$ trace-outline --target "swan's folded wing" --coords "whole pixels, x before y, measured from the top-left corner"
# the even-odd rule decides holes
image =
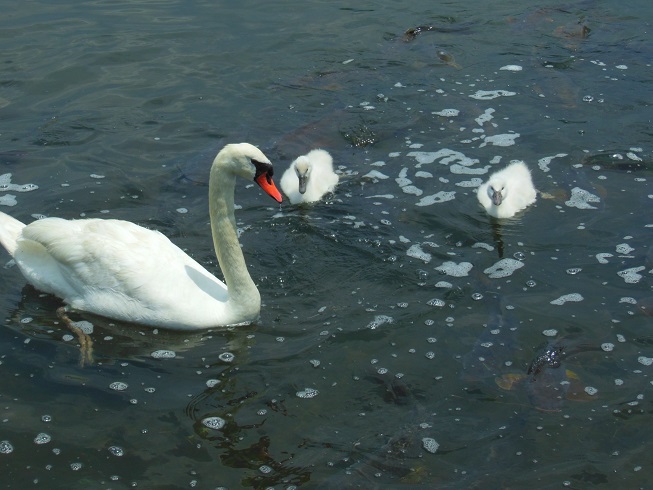
[[[205,269],[189,257],[161,233],[141,227],[130,222],[117,220],[66,220],[55,218],[49,218],[31,223],[23,232],[24,239],[40,243],[56,263],[60,281],[64,281],[74,289],[78,297],[90,297],[105,292],[138,301],[154,307],[158,304],[165,304],[177,291],[187,289],[187,284],[197,282],[196,277],[189,276],[189,270],[197,271],[210,282],[218,283]],[[226,298],[226,290],[219,282],[213,289],[213,295],[221,294],[221,289],[225,289],[222,295]],[[61,296],[71,301],[70,294],[64,295],[49,288],[44,289]]]

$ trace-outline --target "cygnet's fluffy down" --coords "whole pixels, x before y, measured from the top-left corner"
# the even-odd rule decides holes
[[[533,185],[530,171],[523,161],[514,161],[505,168],[492,174],[489,179],[478,188],[477,195],[479,201],[489,215],[499,218],[511,218],[518,212],[536,201],[536,190]]]
[[[284,173],[280,181],[280,185],[283,191],[288,197],[291,203],[312,202],[320,200],[323,195],[334,190],[339,180],[339,176],[333,171],[333,159],[327,151],[320,149],[315,149],[304,155],[297,158]]]

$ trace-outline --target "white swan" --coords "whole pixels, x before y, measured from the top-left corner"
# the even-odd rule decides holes
[[[316,202],[325,194],[333,191],[339,181],[339,177],[333,170],[332,158],[327,151],[320,149],[315,149],[293,161],[280,180],[280,186],[292,204],[303,202]]]
[[[215,277],[162,234],[127,221],[95,219],[68,220],[57,218],[46,218],[27,225],[0,212],[0,242],[12,256],[28,282],[40,290],[60,297],[72,308],[119,320],[178,330],[190,330],[249,323],[257,319],[260,311],[260,294],[248,272],[238,239],[234,214],[234,192],[237,175],[256,182],[263,190],[279,202],[283,200],[272,179],[273,170],[270,161],[259,149],[247,143],[226,145],[217,155],[210,169],[209,194],[209,208],[214,246],[226,285]]]
[[[478,188],[477,198],[488,214],[497,218],[511,218],[518,212],[536,201],[536,190],[533,185],[530,171],[523,161],[515,161],[503,169],[492,174],[487,181]]]

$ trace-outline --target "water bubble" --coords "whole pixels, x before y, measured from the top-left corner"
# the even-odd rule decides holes
[[[154,393],[156,390],[156,388],[152,387],[148,387],[144,388],[144,391],[148,393]]]
[[[396,304],[398,305],[397,306],[401,308],[406,308],[408,307],[408,303],[406,302],[401,302]]]
[[[44,422],[51,422],[52,420],[52,416],[47,414],[41,417],[41,420]]]
[[[427,300],[427,305],[437,307],[444,307],[446,303],[443,300],[435,298],[428,301]]]
[[[526,283],[527,286],[531,288],[535,287],[536,286],[536,282],[533,280],[528,280]]]
[[[33,321],[33,318],[31,317],[25,317],[20,320],[20,323],[25,324],[29,323]]]
[[[5,440],[1,441],[0,442],[0,454],[10,454],[14,449],[12,445],[9,441]]]
[[[430,351],[426,353],[425,356],[427,359],[431,360],[435,358],[435,353],[431,351]]]
[[[606,352],[611,352],[614,348],[615,347],[614,344],[610,343],[602,343],[601,345],[601,349]]]
[[[45,433],[39,433],[35,438],[34,440],[35,444],[39,444],[39,445],[48,443],[51,441],[51,437],[49,434]]]
[[[436,453],[439,447],[439,443],[434,440],[433,438],[426,437],[422,439],[422,445],[424,449],[428,452],[433,454]]]
[[[316,397],[319,393],[319,391],[315,389],[311,388],[305,388],[305,389],[296,393],[296,396],[300,398],[312,398]]]
[[[480,293],[473,293],[472,295],[472,299],[475,300],[481,300],[483,297],[484,296]]]
[[[226,421],[220,417],[214,416],[213,417],[209,417],[202,419],[201,423],[208,428],[218,430],[224,427],[226,423]]]
[[[110,446],[108,449],[109,453],[113,455],[118,457],[122,457],[124,454],[124,449],[118,446]]]
[[[110,389],[118,391],[123,391],[127,389],[128,387],[127,383],[117,381],[110,384],[109,387]]]
[[[638,362],[641,364],[645,366],[649,366],[653,364],[653,358],[643,356],[639,356],[641,357],[638,357]]]
[[[156,359],[171,359],[176,357],[176,353],[174,351],[170,350],[157,350],[151,353],[151,357],[155,358]]]
[[[550,337],[554,337],[557,335],[558,331],[555,329],[548,329],[546,330],[542,331],[543,335]]]
[[[375,316],[374,320],[367,325],[367,328],[371,329],[375,329],[386,323],[391,323],[395,322],[393,318],[385,315],[379,315]]]
[[[219,381],[221,380],[214,379],[210,379],[206,381],[206,385],[207,387],[212,388],[221,382]]]
[[[590,95],[586,95],[581,99],[585,102],[592,102],[594,99],[594,97]]]
[[[266,465],[263,465],[259,467],[259,471],[264,474],[268,474],[272,472],[272,468],[270,466]]]
[[[588,386],[584,388],[584,390],[587,394],[592,396],[598,393],[598,389],[595,389],[597,388],[590,386]]]
[[[257,411],[257,415],[262,416],[266,415],[267,413],[267,409],[260,409]]]
[[[516,260],[523,261],[526,257],[524,253],[522,252],[515,252],[513,255],[513,256]]]
[[[387,368],[381,367],[377,369],[377,373],[381,375],[386,374],[387,374],[388,370]]]
[[[309,361],[312,366],[316,368],[320,366],[321,362],[320,361],[316,359],[313,359]]]
[[[78,462],[77,462],[70,464],[70,468],[74,471],[79,471],[82,467],[83,466],[82,463]]]
[[[566,273],[570,275],[575,275],[582,271],[582,269],[580,268],[570,268],[566,270]]]
[[[221,353],[218,357],[221,361],[230,363],[231,361],[232,363],[235,358],[235,356],[233,353],[229,352],[223,352],[225,353]]]
[[[438,340],[434,337],[429,337],[428,339],[427,337],[427,342],[430,343],[436,343],[437,341]]]
[[[428,326],[434,325],[435,321],[431,319],[428,319],[424,321],[424,324]]]
[[[434,269],[435,270],[453,277],[463,277],[468,276],[469,271],[471,270],[473,266],[471,263],[467,262],[456,263],[452,261],[446,261],[440,266]]]

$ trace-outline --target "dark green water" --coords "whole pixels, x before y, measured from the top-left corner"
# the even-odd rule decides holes
[[[653,270],[652,50],[650,2],[610,2],[543,3],[539,2],[352,2],[149,2],[5,3],[0,24],[0,186],[0,210],[28,222],[39,216],[121,218],[160,230],[219,276],[208,227],[206,174],[213,156],[225,143],[247,141],[260,147],[274,161],[277,179],[295,157],[319,146],[331,152],[342,176],[334,196],[311,207],[279,206],[244,182],[237,188],[237,215],[245,257],[264,301],[260,322],[242,329],[182,334],[79,316],[93,324],[93,364],[80,367],[78,341],[57,320],[58,301],[29,287],[3,250],[0,256],[0,364],[0,486],[7,488],[372,488],[410,484],[425,488],[646,488],[651,480],[653,368],[652,298]],[[526,161],[543,196],[515,219],[497,226],[477,205],[474,185],[514,158]],[[545,372],[556,377],[554,394],[524,379],[528,365],[548,339],[598,348],[581,350]],[[492,278],[487,271],[504,257],[522,265],[504,278]],[[221,417],[227,424],[217,431],[202,424],[208,417]],[[573,201],[574,187],[590,193],[594,201]],[[151,353],[166,349],[177,355],[160,360]],[[440,444],[435,454],[424,449],[424,439]],[[452,261],[464,275],[441,272]],[[455,117],[437,114],[455,108]]]

